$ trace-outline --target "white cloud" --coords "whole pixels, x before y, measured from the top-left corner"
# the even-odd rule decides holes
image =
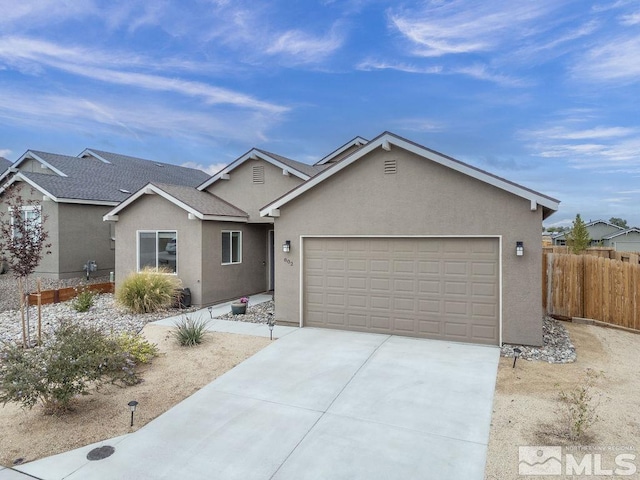
[[[443,73],[443,67],[438,65],[432,66],[422,67],[412,64],[397,62],[391,62],[379,61],[371,59],[367,59],[359,63],[356,67],[356,69],[364,71],[381,70],[392,70],[401,71],[406,73],[427,74],[438,74]]]
[[[640,55],[640,36],[633,33],[628,33],[599,42],[596,46],[588,50],[581,56],[572,69],[573,76],[579,79],[584,79],[597,82],[607,82],[632,83],[640,81],[640,63],[638,59]]]
[[[125,71],[116,69],[124,67],[139,67],[149,65],[151,61],[134,55],[109,53],[73,47],[66,47],[51,43],[22,37],[7,37],[0,40],[0,58],[11,65],[16,65],[20,68],[40,70],[45,66],[54,68],[80,76],[104,82],[157,91],[173,92],[185,96],[203,98],[207,104],[228,104],[236,107],[252,109],[274,113],[283,113],[289,108],[260,100],[245,94],[200,82],[170,78],[159,75]],[[96,65],[106,65],[105,69]]]
[[[640,24],[640,11],[639,11],[637,12],[636,12],[624,15],[621,16],[620,21],[622,25],[628,26]]]
[[[90,134],[129,136],[135,138],[156,136],[166,138],[195,139],[199,142],[210,143],[220,140],[234,140],[246,142],[266,141],[266,129],[278,125],[279,121],[277,115],[233,110],[223,110],[217,109],[210,111],[196,110],[189,106],[183,108],[158,102],[150,103],[133,95],[125,97],[111,97],[98,95],[94,98],[79,95],[67,96],[37,92],[24,92],[0,88],[0,95],[4,100],[0,104],[0,123],[14,125],[24,125],[30,128],[43,128],[55,131],[65,131],[69,129]]]
[[[323,36],[314,36],[306,32],[299,30],[290,30],[277,35],[272,41],[264,52],[271,55],[284,55],[291,60],[291,56],[296,60],[305,63],[317,63],[323,60],[341,47],[344,40],[342,36],[337,33],[338,29],[334,27],[330,32]]]
[[[189,161],[180,165],[188,168],[193,168],[201,170],[211,175],[214,175],[228,165],[227,163],[222,163],[206,164]]]
[[[10,154],[11,156],[12,150],[8,149],[7,149],[0,149],[0,157],[4,157],[7,158]]]
[[[446,55],[492,51],[497,47],[530,34],[531,24],[550,13],[553,8],[553,2],[540,0],[535,2],[523,1],[506,1],[480,2],[461,0],[455,0],[450,2],[429,2],[423,9],[416,11],[402,11],[390,13],[389,19],[393,27],[411,42],[414,54],[429,57],[434,57]]]

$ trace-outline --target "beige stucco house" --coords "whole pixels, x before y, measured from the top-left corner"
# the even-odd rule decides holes
[[[117,280],[149,263],[159,265],[168,262],[192,293],[193,302],[202,305],[266,290],[274,290],[277,319],[301,325],[499,345],[503,342],[539,345],[542,340],[541,269],[541,222],[558,209],[558,201],[387,132],[370,141],[358,137],[331,153],[311,167],[255,148],[195,189],[149,184],[103,217],[116,223],[116,264]],[[177,238],[171,245],[166,238]]]

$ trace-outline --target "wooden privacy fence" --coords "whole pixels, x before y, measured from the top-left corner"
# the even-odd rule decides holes
[[[584,251],[583,255],[590,255],[605,258],[619,260],[623,262],[640,264],[640,255],[636,252],[631,252],[617,251],[612,247],[589,247]],[[550,253],[571,254],[568,246],[543,246],[543,253]]]
[[[547,314],[564,318],[578,317],[596,320],[640,331],[640,264],[589,255],[580,255],[549,253],[543,252],[543,305]]]
[[[114,293],[114,284],[109,282],[105,283],[100,283],[81,286],[64,288],[55,290],[47,290],[41,292],[41,303],[42,305],[67,301],[77,296],[78,292],[85,288],[98,293]],[[29,305],[37,305],[37,294],[29,294]]]

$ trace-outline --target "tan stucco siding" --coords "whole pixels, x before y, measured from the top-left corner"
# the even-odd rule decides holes
[[[177,275],[182,281],[184,286],[190,289],[192,297],[192,303],[198,305],[202,304],[201,282],[202,274],[202,267],[200,259],[202,248],[202,229],[200,220],[189,220],[187,212],[167,201],[157,195],[145,195],[128,207],[119,217],[116,227],[116,288],[129,273],[137,272],[137,232],[142,230],[157,231],[177,231]]]
[[[112,248],[110,226],[108,222],[103,222],[102,217],[113,207],[60,203],[58,207],[59,243],[59,264],[58,268],[59,278],[79,277],[85,275],[83,268],[87,261],[96,261],[99,270],[93,275],[107,275],[115,268],[115,252]]]
[[[260,217],[259,210],[267,204],[300,184],[302,180],[292,174],[283,175],[283,170],[263,160],[248,160],[231,172],[229,180],[219,180],[209,187],[208,191],[229,202],[248,213],[250,222],[270,222],[270,220]],[[264,166],[264,183],[260,184],[253,183],[253,166]]]
[[[20,171],[36,173],[45,174],[58,175],[38,161],[37,161],[30,158],[23,161],[18,168]]]
[[[542,209],[531,212],[529,201],[419,157],[393,146],[390,152],[378,149],[281,208],[281,216],[275,220],[276,240],[276,272],[275,299],[278,319],[295,322],[300,320],[300,235],[451,235],[485,235],[500,236],[502,240],[502,341],[539,345],[542,339],[541,272],[541,235]],[[384,159],[397,161],[397,174],[384,174]],[[516,241],[524,241],[525,254],[522,258],[515,255]],[[285,255],[279,247],[286,240],[292,241],[291,252]]]
[[[203,235],[204,241],[202,255],[203,273],[202,286],[203,296],[206,304],[236,298],[245,295],[267,291],[268,271],[267,232],[271,226],[255,225],[240,223],[214,222],[205,222],[203,226]],[[242,263],[222,265],[222,231],[242,231]]]

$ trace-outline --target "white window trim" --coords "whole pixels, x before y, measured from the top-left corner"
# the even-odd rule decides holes
[[[233,260],[233,246],[232,237],[233,239],[232,233],[239,233],[239,260],[236,262],[230,261],[232,262],[223,262],[222,259],[223,253],[221,250],[221,265],[234,265],[241,264],[243,260],[243,235],[241,230],[222,230],[220,234],[226,234],[226,233],[230,234],[230,240],[229,244],[231,249],[230,254],[230,259]],[[222,244],[221,247],[222,250]]]
[[[23,205],[21,208],[21,217],[23,212],[38,211],[39,213],[39,225],[42,225],[42,210],[40,205]],[[10,212],[11,236],[11,240],[15,240],[15,233],[13,225],[15,220],[15,216],[13,211],[13,207],[8,207],[8,211]]]
[[[158,233],[172,233],[175,235],[176,243],[176,272],[170,272],[165,274],[170,275],[178,275],[178,236],[177,231],[173,230],[136,230],[136,272],[140,272],[140,233],[154,233],[156,236],[155,269],[158,270]]]

